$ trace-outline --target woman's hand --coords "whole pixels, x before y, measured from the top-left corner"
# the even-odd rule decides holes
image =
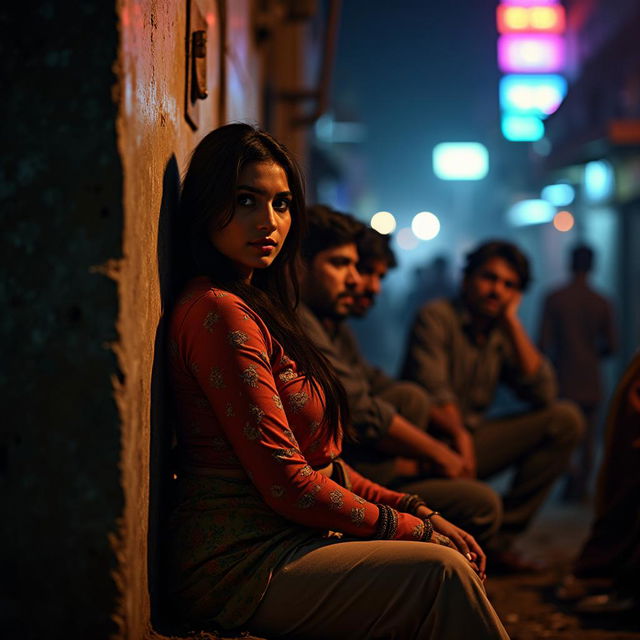
[[[483,581],[486,579],[486,556],[480,546],[470,534],[449,522],[445,518],[440,515],[435,515],[430,518],[434,531],[433,542],[450,546],[458,550],[470,563],[472,567]],[[421,518],[425,518],[433,511],[426,507],[419,507],[416,515]],[[446,540],[442,540],[442,536],[450,541],[451,545],[446,545]]]

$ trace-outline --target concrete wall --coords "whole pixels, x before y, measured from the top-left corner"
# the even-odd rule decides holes
[[[200,103],[198,130],[194,131],[185,120],[185,41],[187,13],[185,1],[126,0],[120,5],[121,43],[119,62],[119,92],[118,145],[123,167],[123,256],[114,275],[118,283],[120,306],[118,328],[120,339],[115,350],[126,382],[118,387],[116,396],[122,421],[122,481],[126,498],[119,543],[121,561],[118,575],[124,595],[119,610],[123,637],[138,638],[150,617],[149,582],[152,591],[156,580],[156,532],[161,526],[160,515],[162,452],[166,449],[168,430],[165,424],[162,309],[166,292],[171,240],[169,232],[178,194],[180,176],[184,173],[190,152],[202,136],[226,120],[259,121],[259,78],[252,73],[255,55],[250,35],[250,8],[247,2],[229,2],[226,17],[223,5],[211,0],[192,2],[191,11],[200,10],[208,26],[207,63],[208,98]],[[233,87],[233,100],[225,88]],[[222,51],[226,40],[226,56]]]
[[[164,459],[170,432],[164,407],[163,312],[166,302],[171,251],[171,221],[177,206],[180,180],[190,153],[201,137],[223,122],[243,120],[265,125],[265,74],[294,81],[303,69],[292,60],[305,49],[304,38],[287,41],[284,61],[272,57],[292,30],[286,23],[296,2],[237,0],[126,0],[74,3],[33,0],[28,11],[5,2],[0,10],[3,85],[2,116],[3,163],[0,169],[0,228],[4,242],[0,262],[0,335],[2,342],[0,377],[5,405],[0,441],[0,502],[4,512],[0,533],[0,636],[24,639],[160,638],[167,633],[157,595]],[[195,129],[186,121],[187,22],[200,12],[207,35],[207,99],[198,103]],[[281,114],[277,95],[272,110],[278,136],[304,158],[305,132]],[[262,20],[271,29],[259,45],[254,27]]]

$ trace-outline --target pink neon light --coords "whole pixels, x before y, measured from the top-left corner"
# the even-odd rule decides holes
[[[521,6],[525,7],[538,6],[551,6],[559,4],[559,0],[503,0],[501,4],[511,6]]]
[[[565,63],[565,55],[564,40],[559,36],[546,34],[532,35],[521,35],[510,34],[500,36],[498,40],[498,61],[500,70],[507,73],[550,73],[563,71]]]

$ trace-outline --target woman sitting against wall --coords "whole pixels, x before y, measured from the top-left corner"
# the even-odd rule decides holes
[[[363,478],[340,460],[342,435],[349,416],[343,390],[326,362],[298,328],[293,311],[297,293],[296,269],[300,242],[305,227],[303,189],[299,170],[285,148],[267,134],[244,124],[230,124],[212,132],[196,147],[184,181],[179,221],[187,277],[170,318],[169,346],[173,396],[176,405],[179,461],[176,500],[171,516],[172,601],[189,624],[229,629],[242,627],[269,637],[335,638],[504,638],[508,637],[483,590],[485,556],[472,537],[433,512],[416,496],[390,491]]]

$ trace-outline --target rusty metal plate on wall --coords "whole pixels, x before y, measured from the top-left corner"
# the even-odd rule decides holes
[[[221,91],[221,73],[223,41],[223,29],[224,13],[218,0],[186,0],[187,4],[185,108],[185,117],[190,126],[195,130],[199,127],[203,110],[210,110],[217,116],[220,109]],[[219,121],[218,117],[214,117],[212,121]]]

